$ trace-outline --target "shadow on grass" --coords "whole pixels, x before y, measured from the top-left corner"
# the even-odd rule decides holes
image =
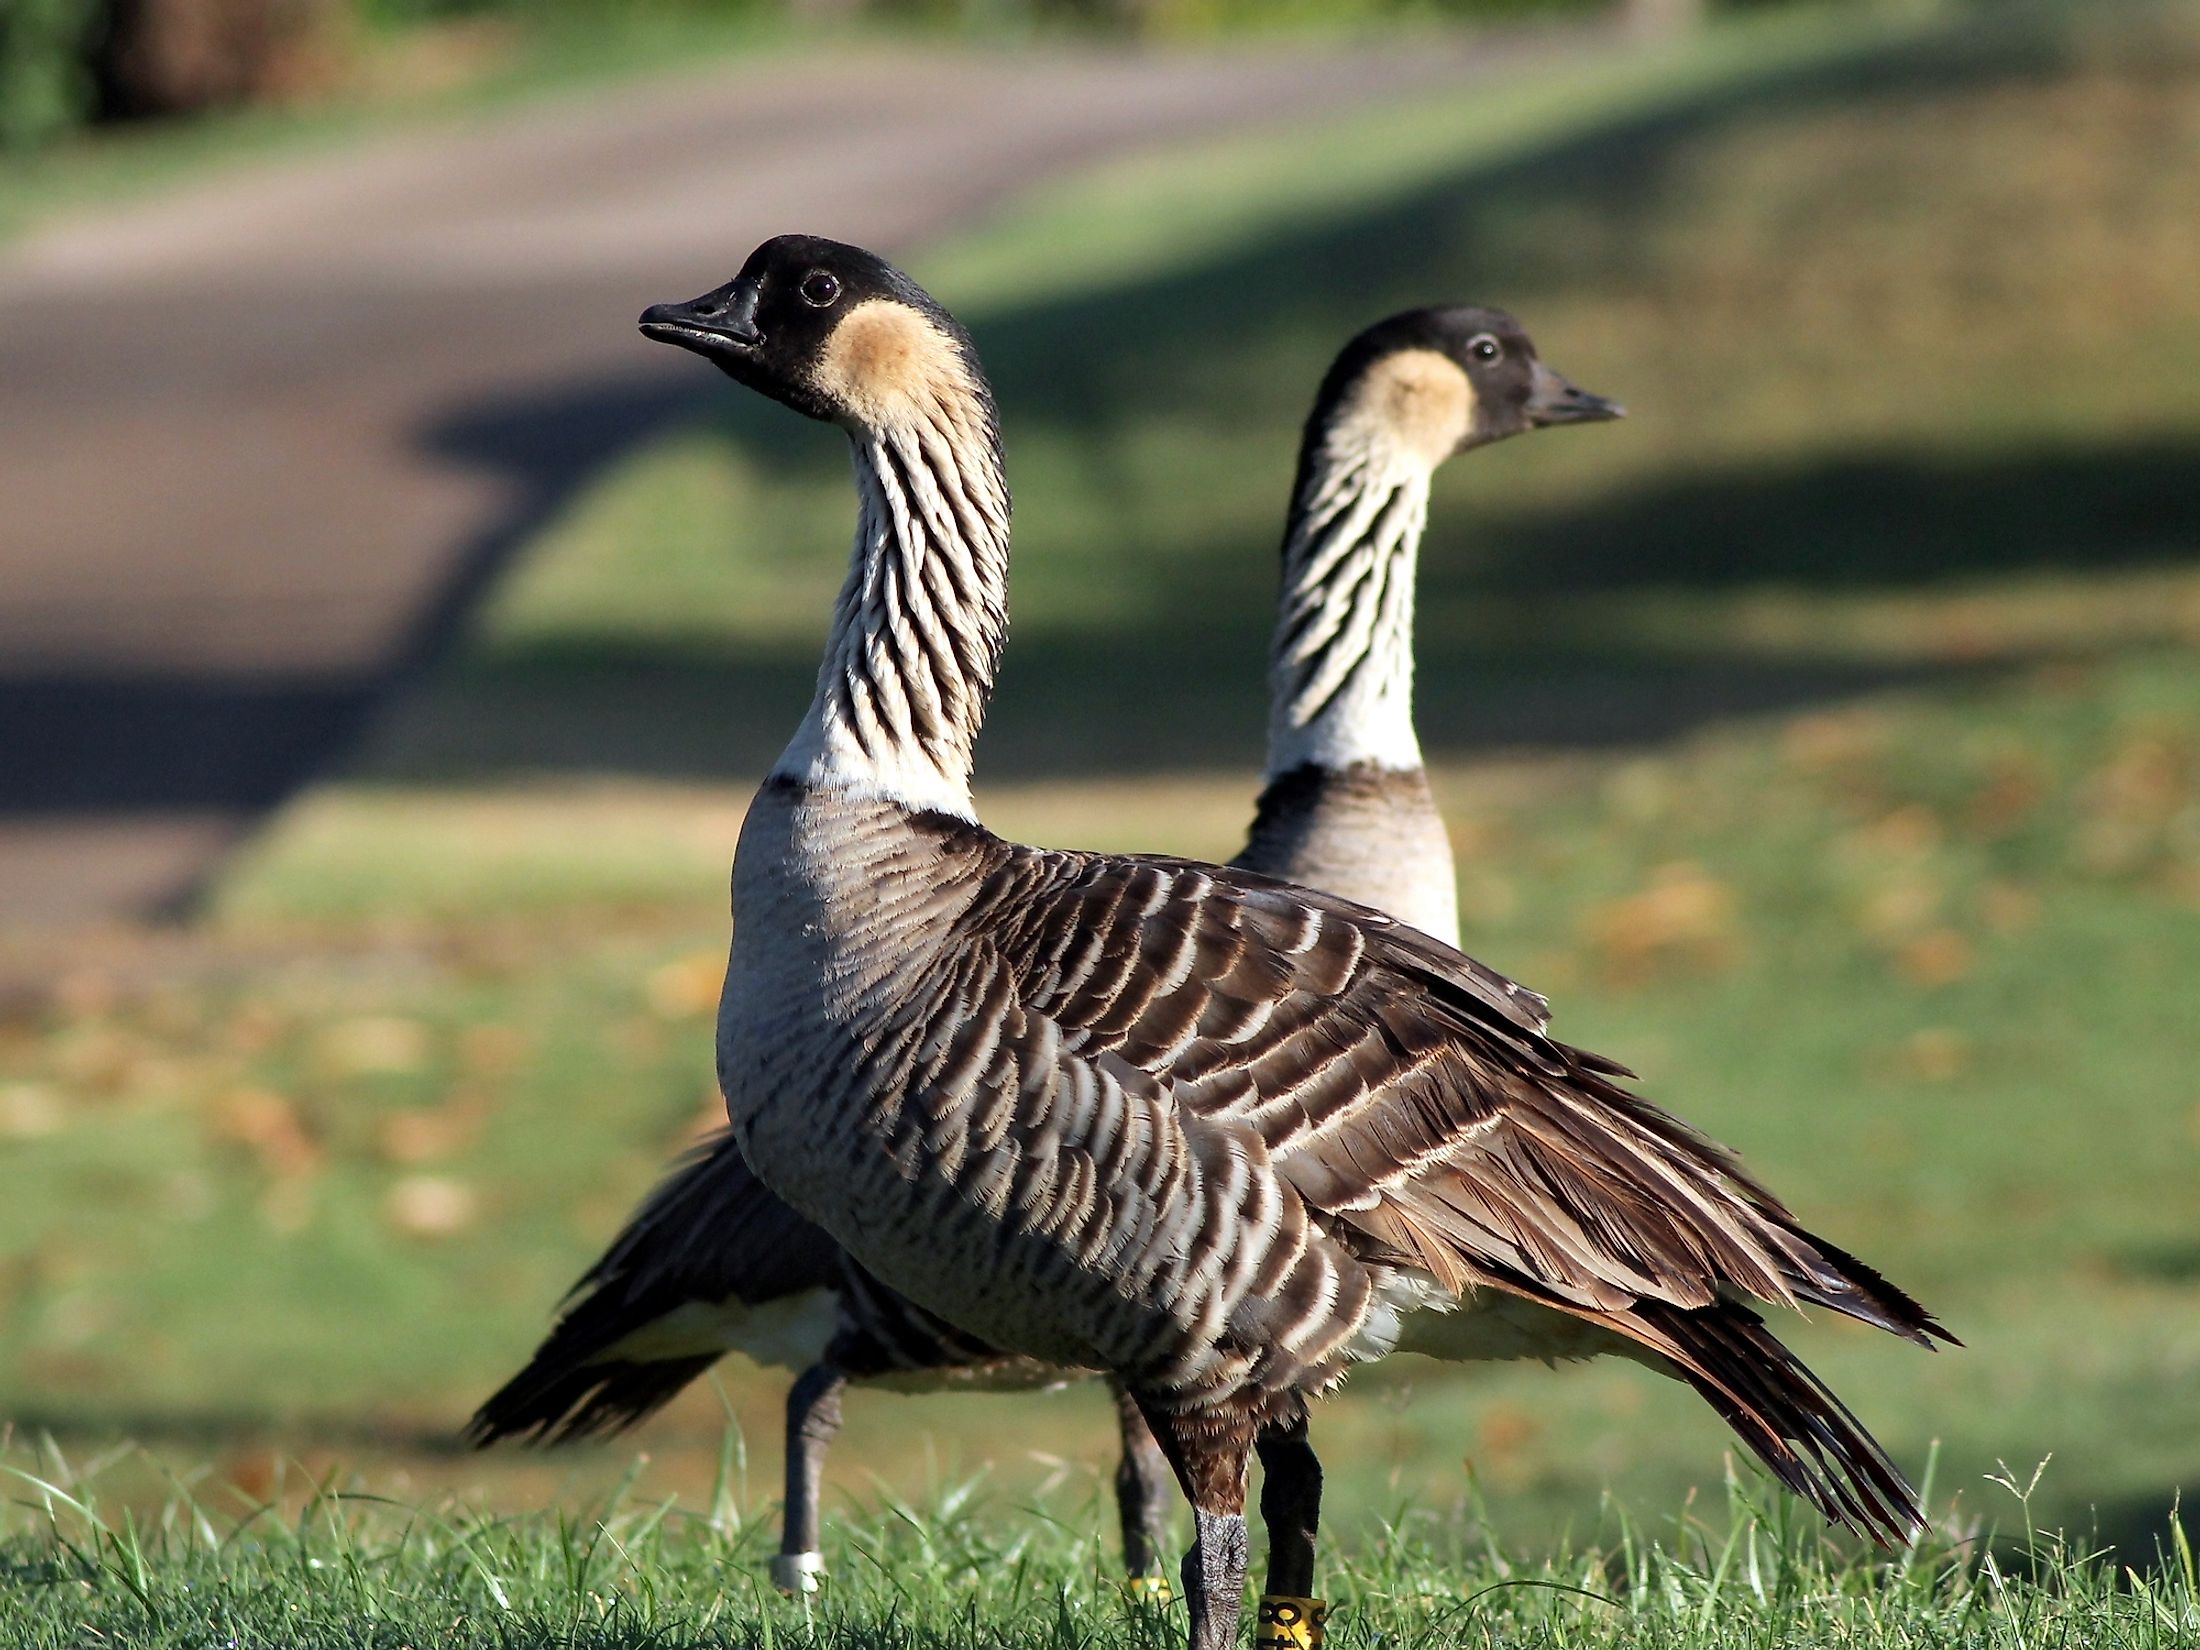
[[[618,774],[695,781],[755,777],[775,759],[808,702],[817,665],[810,653],[754,653],[737,660],[683,659],[604,648],[465,673],[440,694],[437,712],[410,725],[401,743],[379,754],[373,778],[394,784],[566,773]],[[1208,631],[1027,641],[1008,673],[979,754],[981,781],[1026,781],[1256,766],[1266,709],[1258,657],[1265,635]],[[1557,646],[1517,661],[1490,659],[1468,645],[1422,647],[1420,709],[1423,744],[1433,758],[1625,746],[1672,737],[1734,715],[1796,708],[1952,674],[1955,668],[1568,653]]]
[[[2168,1486],[2151,1492],[2115,1498],[2096,1506],[2088,1547],[2114,1551],[2120,1566],[2127,1566],[2143,1575],[2174,1575],[2184,1562],[2170,1547],[2172,1519],[2190,1522],[2181,1488]]]
[[[2154,1582],[2181,1577],[2184,1559],[2173,1549],[2173,1521],[2189,1522],[2181,1489],[2174,1485],[2091,1503],[2090,1516],[2072,1516],[2059,1529],[2050,1524],[2036,1543],[2028,1543],[2020,1526],[2012,1531],[2006,1519],[1986,1546],[2002,1573],[2051,1587],[2073,1558],[2109,1558],[2116,1572],[2129,1571]]]
[[[9,1418],[11,1435],[20,1441],[47,1437],[107,1447],[119,1438],[144,1447],[173,1447],[211,1454],[248,1447],[309,1448],[315,1451],[356,1452],[368,1459],[397,1457],[462,1458],[475,1454],[455,1423],[448,1426],[381,1421],[354,1413],[335,1412],[303,1416],[281,1416],[250,1408],[225,1409],[212,1407],[184,1409],[124,1408],[116,1411],[82,1412],[64,1408],[15,1410]]]
[[[572,386],[564,395],[471,407],[455,413],[436,435],[437,451],[510,478],[516,502],[490,529],[452,557],[441,585],[407,632],[372,669],[321,673],[178,676],[156,672],[95,676],[0,670],[0,726],[10,730],[6,761],[0,763],[0,817],[83,809],[269,809],[350,747],[376,706],[450,651],[450,643],[518,547],[588,482],[594,467],[614,461],[693,405],[693,388],[652,375],[637,374]]]
[[[2183,560],[2200,506],[2200,444],[2159,440],[2131,446],[2022,451],[1990,460],[1858,455],[1784,471],[1661,482],[1604,496],[1575,510],[1500,517],[1460,528],[1474,550],[1455,555],[1440,519],[1424,561],[1418,705],[1423,741],[1432,756],[1459,758],[1513,750],[1596,749],[1667,739],[1736,715],[1772,713],[1980,669],[1951,662],[1882,663],[1632,644],[1581,625],[1574,601],[1587,591],[1766,584],[1830,590],[1917,588],[2010,569],[2085,571]],[[813,688],[817,659],[810,647],[685,648],[583,638],[465,661],[441,683],[436,705],[377,766],[376,778],[400,781],[522,773],[599,772],[701,780],[756,774],[775,757]],[[1228,560],[1141,564],[1151,584],[1136,621],[1017,627],[981,755],[984,778],[1030,780],[1252,765],[1263,730],[1272,555],[1249,548]]]
[[[2017,571],[2091,572],[2115,568],[2190,563],[2200,536],[2200,439],[2159,436],[2111,446],[2037,448],[1993,455],[1856,453],[1798,467],[1736,475],[1691,475],[1605,499],[1583,509],[1508,519],[1485,531],[1488,582],[1493,588],[1587,590],[1653,585],[1707,587],[1779,583],[1827,590],[1912,588]]]
[[[2182,1243],[2166,1243],[2130,1248],[2112,1257],[2113,1266],[2122,1275],[2154,1282],[2187,1285],[2200,1285],[2200,1240]]]

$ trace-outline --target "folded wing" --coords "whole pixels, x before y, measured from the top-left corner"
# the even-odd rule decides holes
[[[1047,1024],[1066,1058],[1148,1075],[1187,1128],[1251,1135],[1312,1220],[1366,1263],[1418,1272],[1452,1298],[1494,1289],[1599,1329],[1661,1358],[1708,1399],[1778,1476],[1835,1520],[1892,1538],[1915,1526],[1915,1498],[1878,1445],[1768,1331],[1749,1303],[1821,1305],[1925,1345],[1948,1336],[1919,1305],[1849,1255],[1812,1235],[1726,1151],[1620,1084],[1624,1068],[1548,1037],[1543,1000],[1429,937],[1364,907],[1247,873],[1167,859],[1016,852],[1003,862],[981,907],[1006,954],[1025,1013]]]

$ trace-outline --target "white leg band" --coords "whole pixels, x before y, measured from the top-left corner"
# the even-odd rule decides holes
[[[811,1551],[791,1554],[781,1553],[773,1556],[768,1567],[771,1583],[780,1593],[791,1595],[808,1595],[816,1592],[826,1568],[822,1553]]]

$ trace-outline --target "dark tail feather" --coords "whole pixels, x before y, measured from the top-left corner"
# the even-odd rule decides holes
[[[661,1408],[716,1361],[716,1354],[648,1362],[620,1361],[575,1364],[564,1356],[555,1334],[527,1366],[486,1401],[472,1417],[464,1435],[474,1448],[484,1448],[511,1437],[556,1444],[622,1432]]]
[[[1690,1311],[1645,1302],[1632,1314],[1652,1329],[1651,1341],[1668,1343],[1679,1371],[1782,1483],[1836,1524],[1859,1531],[1887,1545],[1902,1545],[1922,1527],[1923,1515],[1914,1490],[1883,1449],[1831,1390],[1775,1338],[1755,1312],[1735,1302]]]
[[[1954,1346],[1963,1344],[1915,1300],[1862,1261],[1811,1233],[1803,1233],[1830,1271],[1825,1277],[1799,1279],[1796,1287],[1800,1299],[1823,1306],[1931,1349],[1935,1341]]]
[[[652,1337],[661,1355],[621,1356],[622,1342],[695,1309],[737,1309],[782,1301],[839,1285],[839,1250],[829,1239],[756,1181],[729,1134],[720,1132],[685,1155],[568,1295],[563,1315],[525,1368],[476,1411],[466,1433],[479,1448],[512,1436],[556,1443],[623,1430],[656,1411],[716,1361],[722,1350],[705,1335]]]

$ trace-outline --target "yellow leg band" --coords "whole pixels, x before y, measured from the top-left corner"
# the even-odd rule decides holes
[[[1172,1601],[1174,1595],[1171,1583],[1165,1575],[1135,1575],[1128,1578],[1127,1589],[1132,1597],[1141,1601],[1165,1605]]]
[[[1328,1610],[1326,1601],[1316,1598],[1264,1594],[1259,1600],[1253,1644],[1256,1650],[1322,1650]]]

